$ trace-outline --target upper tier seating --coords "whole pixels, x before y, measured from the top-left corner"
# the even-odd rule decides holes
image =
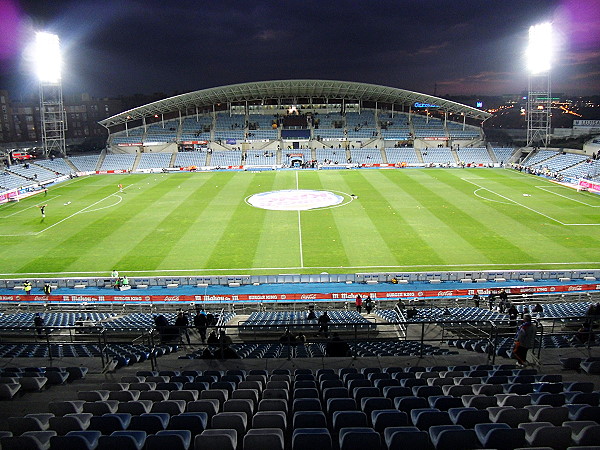
[[[184,141],[210,140],[210,129],[212,125],[212,116],[207,116],[203,115],[196,118],[196,116],[183,118],[181,140]]]

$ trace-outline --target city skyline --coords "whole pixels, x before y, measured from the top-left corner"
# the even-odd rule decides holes
[[[41,29],[59,34],[64,57],[63,87],[66,93],[87,92],[100,98],[136,94],[186,92],[222,85],[277,79],[331,79],[379,84],[438,95],[499,95],[522,92],[527,86],[524,55],[529,25],[552,20],[557,40],[556,56],[552,72],[552,90],[570,95],[592,95],[600,93],[600,2],[567,0],[482,2],[470,0],[456,1],[425,1],[337,2],[278,3],[264,0],[247,3],[225,1],[216,3],[183,1],[169,3],[153,0],[119,3],[63,0],[51,2],[0,0],[0,28],[6,31],[0,36],[0,87],[19,95],[37,92],[37,82],[29,69],[25,49],[35,30]]]

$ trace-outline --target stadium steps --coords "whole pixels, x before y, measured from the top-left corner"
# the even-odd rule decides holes
[[[69,158],[65,157],[64,160],[67,165],[72,168],[73,172],[79,172],[79,169],[71,162]]]
[[[213,152],[207,152],[206,159],[206,163],[205,161],[206,166],[210,166],[211,165],[212,153]]]
[[[454,159],[457,164],[461,162],[460,157],[459,157],[457,152],[453,147],[451,150],[451,154],[453,155]]]
[[[99,171],[102,165],[107,153],[107,149],[105,147],[100,154],[98,160],[97,165],[96,163],[95,171]]]
[[[499,162],[497,159],[495,154],[492,149],[490,144],[488,142],[486,145],[486,149],[490,158],[494,163],[498,163]]]
[[[131,170],[132,172],[136,170],[139,164],[141,159],[142,153],[137,153],[133,164]]]
[[[374,147],[373,143],[377,142],[379,139],[378,137],[374,137],[365,142],[361,143],[361,148],[372,148]],[[381,155],[384,156],[386,155]],[[385,162],[385,157],[384,160]]]
[[[383,145],[380,149],[380,151],[382,158],[383,162],[386,164],[388,163],[387,156],[384,146]]]
[[[177,152],[173,152],[173,153],[170,160],[169,165],[168,167],[173,168],[176,160],[177,154]]]
[[[418,161],[423,164],[424,164],[423,156],[421,150],[416,148],[414,150],[417,156]]]

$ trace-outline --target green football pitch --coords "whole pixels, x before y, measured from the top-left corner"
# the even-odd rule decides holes
[[[67,181],[42,194],[0,206],[0,272],[3,277],[19,276],[106,275],[114,268],[131,276],[164,275],[318,273],[339,273],[397,271],[600,268],[600,196],[555,184],[544,179],[504,169],[416,169],[394,170],[355,170],[228,172],[88,176]],[[270,210],[251,206],[248,197],[265,192],[296,189],[333,192],[342,203],[308,210]],[[46,204],[44,219],[38,206]]]

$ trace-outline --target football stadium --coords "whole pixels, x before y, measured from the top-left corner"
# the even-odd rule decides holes
[[[492,116],[484,110],[431,95],[387,86],[349,81],[293,79],[233,84],[183,93],[134,108],[101,120],[109,135],[101,153],[31,159],[5,168],[0,178],[0,446],[5,449],[193,449],[270,450],[435,449],[600,448],[600,339],[597,334],[600,315],[600,161],[578,150],[548,146],[507,147],[488,140],[481,124]],[[42,119],[57,125],[56,110]]]

